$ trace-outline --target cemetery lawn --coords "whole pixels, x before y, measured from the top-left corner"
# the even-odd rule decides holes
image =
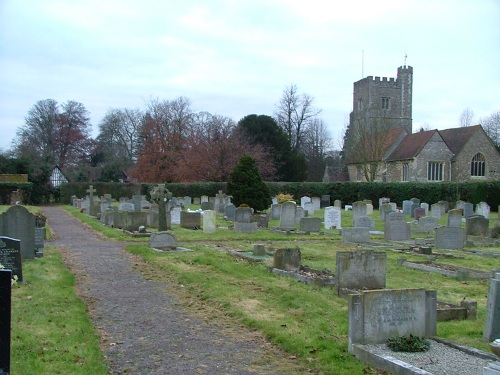
[[[75,295],[75,278],[63,264],[63,256],[55,247],[48,246],[44,247],[44,257],[23,261],[23,275],[26,283],[12,286],[11,374],[109,374],[106,362],[99,345],[99,338],[87,314],[85,303]]]
[[[193,311],[210,320],[231,320],[248,326],[263,333],[271,341],[287,352],[293,361],[302,362],[315,373],[333,374],[364,373],[377,374],[376,370],[367,368],[348,353],[348,304],[346,299],[337,296],[334,290],[329,287],[312,286],[269,272],[267,267],[272,264],[272,259],[262,263],[251,262],[231,255],[228,250],[251,251],[254,244],[261,243],[274,248],[300,247],[302,255],[302,264],[318,270],[326,269],[335,272],[336,252],[368,248],[349,244],[342,244],[337,230],[325,230],[323,234],[298,234],[288,235],[263,229],[253,234],[236,233],[226,228],[229,224],[218,217],[216,233],[208,235],[201,230],[191,230],[174,226],[173,231],[180,246],[196,251],[155,253],[148,247],[146,238],[133,239],[119,230],[105,227],[96,220],[69,206],[63,207],[84,222],[109,237],[138,243],[127,247],[127,251],[142,257],[148,266],[139,268],[146,278],[167,282],[169,290]],[[465,345],[489,352],[488,344],[482,340],[489,280],[471,280],[461,281],[456,278],[398,266],[397,259],[403,256],[409,261],[425,261],[427,257],[413,253],[402,254],[401,250],[409,250],[407,245],[384,246],[381,236],[371,236],[371,241],[380,242],[381,247],[371,247],[376,251],[385,251],[387,255],[387,288],[423,288],[437,291],[438,300],[457,305],[463,300],[477,301],[477,320],[438,322],[438,336]],[[462,253],[453,258],[438,258],[437,262],[489,271],[500,268],[500,258],[486,257]],[[352,225],[352,213],[342,211],[342,225],[348,227]],[[376,210],[373,215],[376,230],[383,231],[383,224],[379,218],[379,214]],[[447,214],[439,219],[440,225],[446,225]],[[492,247],[479,249],[485,251],[500,251]],[[314,217],[322,217],[323,210],[315,212]],[[270,221],[270,227],[279,225],[277,221]]]

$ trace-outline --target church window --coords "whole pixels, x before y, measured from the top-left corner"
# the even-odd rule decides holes
[[[409,163],[403,163],[402,166],[402,181],[409,181]]]
[[[427,169],[428,175],[428,181],[443,181],[443,164],[445,163],[439,162],[428,162],[428,171]]]
[[[389,97],[382,97],[382,109],[387,110],[389,109],[389,104],[390,102]]]
[[[485,158],[483,154],[482,153],[478,153],[472,158],[471,163],[471,176],[480,177],[484,177],[485,175]]]

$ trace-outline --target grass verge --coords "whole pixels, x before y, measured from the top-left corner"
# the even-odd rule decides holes
[[[23,262],[23,273],[26,283],[13,286],[12,295],[11,374],[108,374],[108,368],[99,346],[99,339],[88,317],[85,304],[75,293],[75,277],[64,267],[62,254],[54,247],[48,246],[44,249],[45,257]]]

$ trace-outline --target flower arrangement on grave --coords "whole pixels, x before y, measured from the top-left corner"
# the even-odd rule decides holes
[[[407,336],[395,337],[389,338],[387,341],[387,346],[391,349],[396,352],[424,352],[429,350],[430,346],[430,341],[426,339],[411,334]]]
[[[289,201],[293,201],[293,195],[286,193],[284,193],[280,192],[280,193],[276,195],[277,200],[279,204],[281,204]]]
[[[45,227],[47,218],[46,217],[45,215],[40,212],[35,214],[35,226],[39,228],[41,228]]]
[[[17,283],[18,277],[17,275],[14,275],[11,280],[11,286],[12,286]],[[0,269],[5,269],[5,268],[1,263],[0,265]]]

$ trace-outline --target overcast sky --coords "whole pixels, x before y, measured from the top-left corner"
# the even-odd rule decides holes
[[[353,82],[367,76],[396,77],[397,68],[405,63],[414,68],[413,109],[413,131],[423,126],[440,129],[457,127],[460,114],[468,107],[474,112],[476,122],[500,109],[500,0],[331,1],[309,0],[255,0],[251,1],[197,0],[0,0],[0,149],[7,150],[28,111],[37,101],[51,98],[61,103],[71,100],[82,102],[90,114],[95,138],[99,123],[109,108],[144,108],[149,99],[171,100],[183,96],[190,99],[193,112],[205,111],[230,117],[236,121],[249,114],[272,115],[285,87],[295,83],[300,92],[312,96],[333,138],[339,138],[352,107]]]

